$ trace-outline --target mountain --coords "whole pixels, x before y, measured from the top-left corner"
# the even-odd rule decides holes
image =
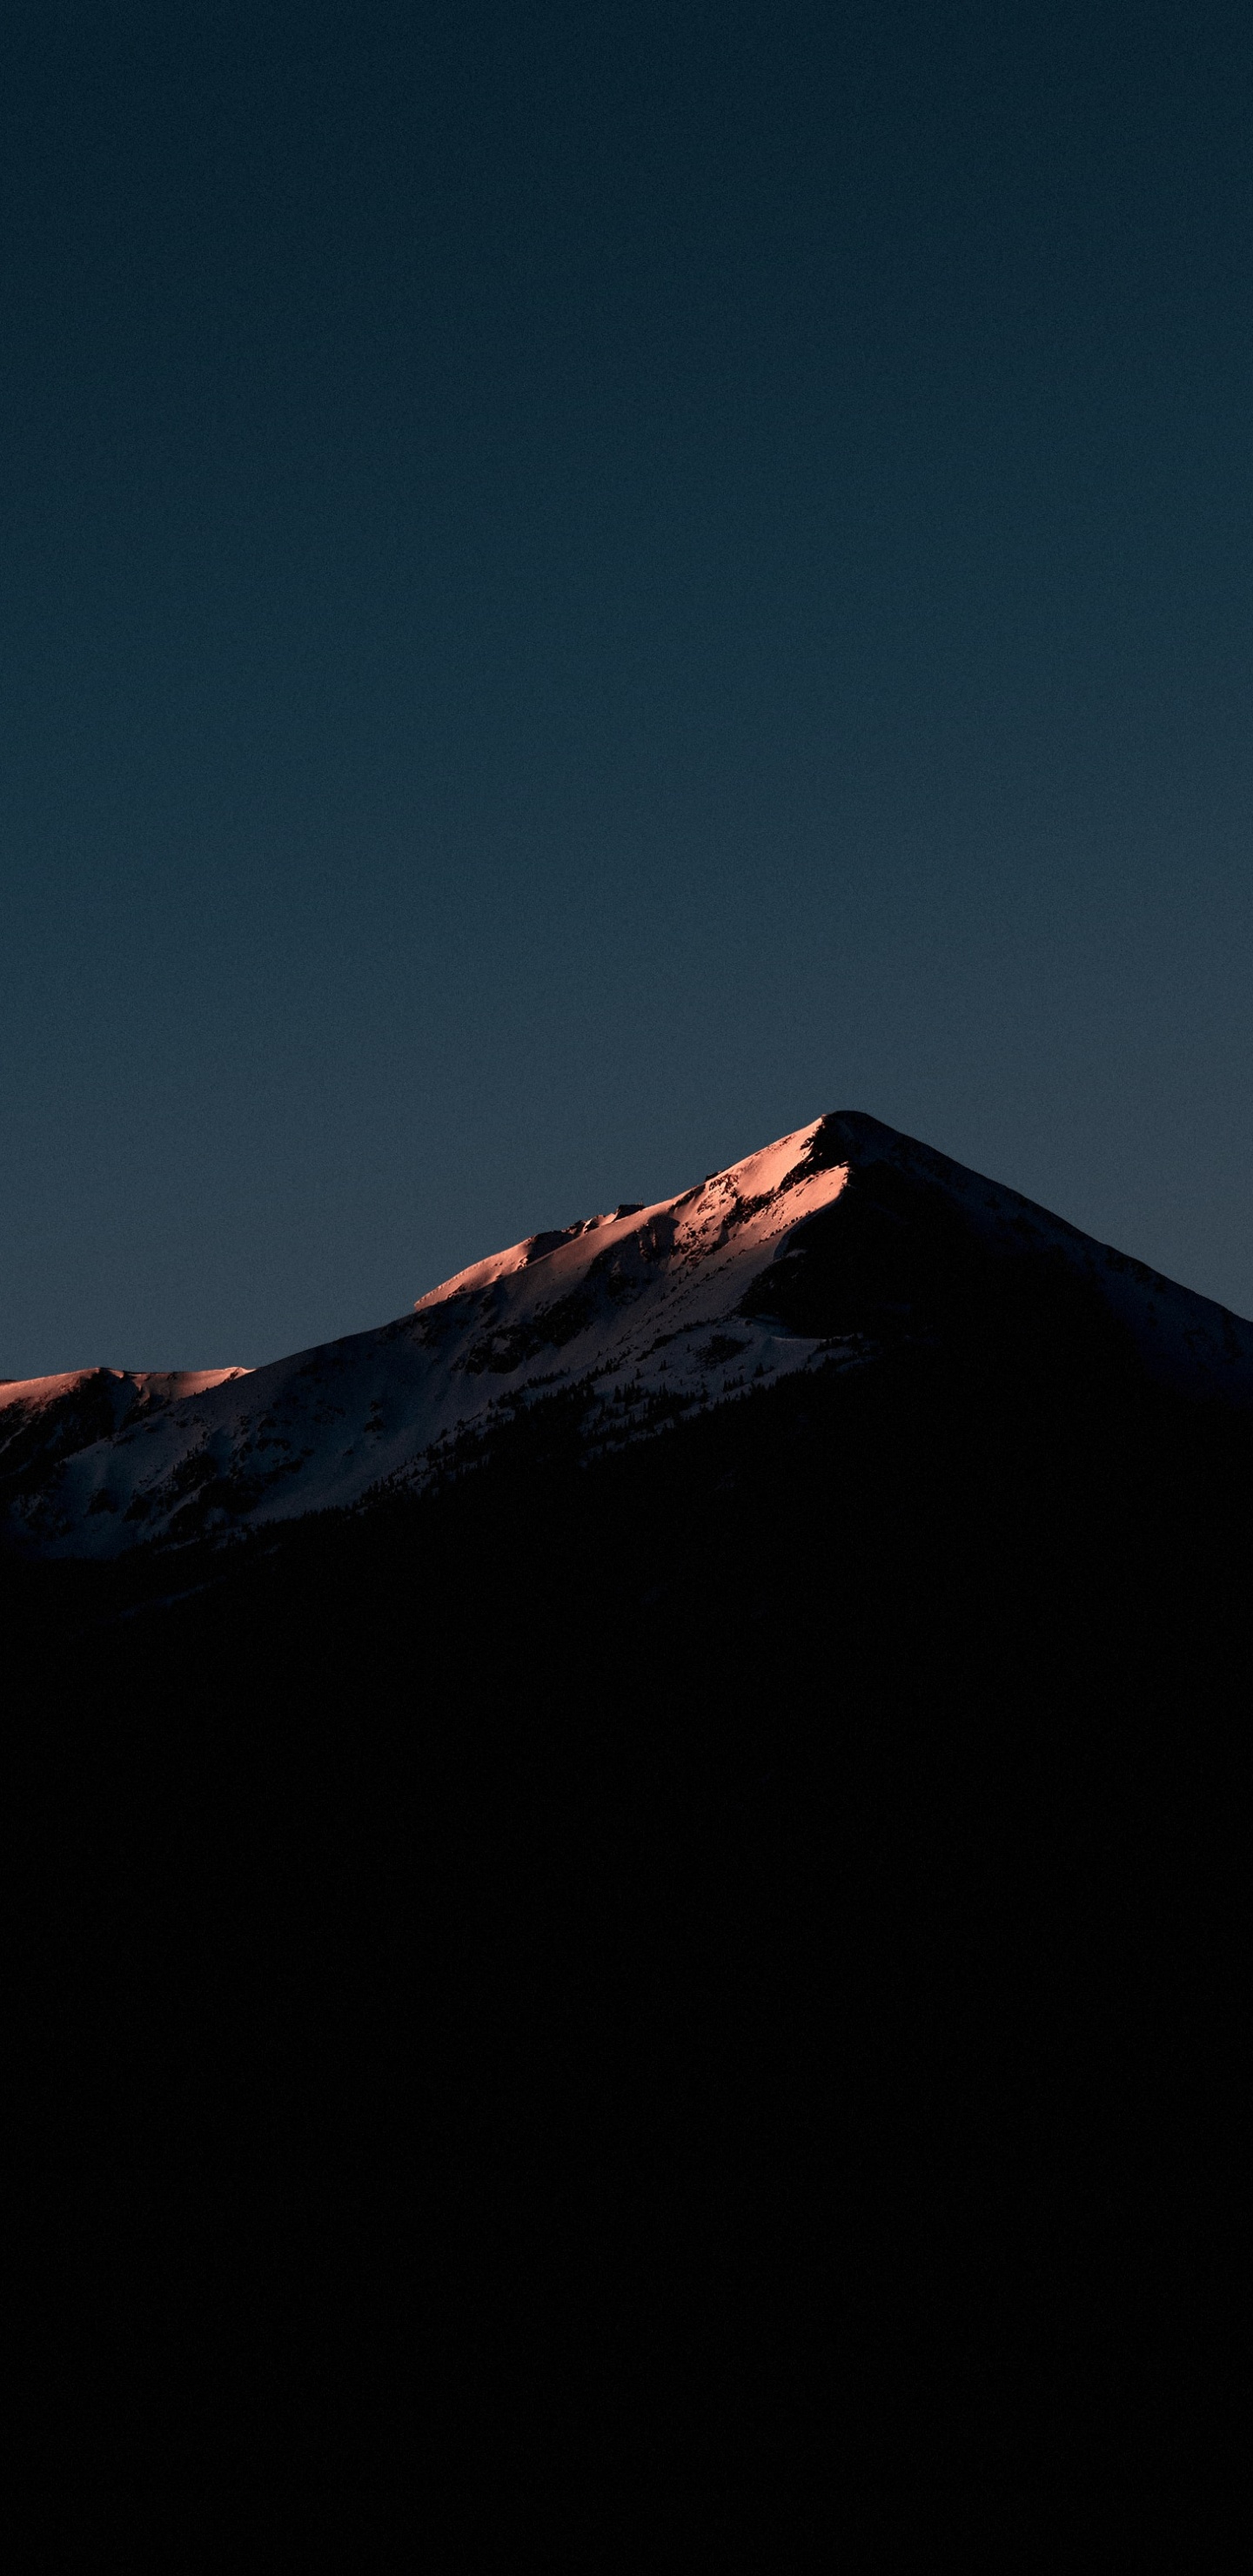
[[[1253,1402],[1253,1326],[874,1119],[851,1111],[825,1116],[668,1200],[616,1210],[530,1237],[425,1292],[408,1316],[259,1368],[147,1374],[104,1368],[0,1385],[0,1498],[10,1545],[32,1557],[111,1559],[143,1544],[187,1545],[415,1493],[491,1455],[518,1421],[548,1406],[577,1414],[580,1451],[590,1460],[801,1373],[861,1371],[902,1350],[1045,1340],[1083,1308],[1093,1327],[1156,1382],[1193,1395]]]
[[[868,2566],[930,2564],[939,2514],[975,2563],[1022,2556],[1024,2430],[1048,2426],[1048,2462],[1028,2493],[1027,2557],[1066,2558],[1047,2517],[1054,2492],[1140,2494],[1183,2442],[1184,2561],[1198,2554],[1188,2376],[1213,2422],[1230,2406],[1229,2215],[1243,2135],[1253,1424],[1250,1326],[868,1117],[830,1116],[673,1199],[538,1235],[442,1284],[392,1325],[247,1373],[87,1373],[0,1388],[10,1547],[1,1564],[3,1884],[14,2023],[6,2085],[53,2214],[33,2244],[41,2340],[58,2394],[92,2308],[107,2369],[90,2371],[90,2408],[105,2408],[127,2331],[146,2368],[144,2466],[187,2406],[213,2448],[191,2501],[215,2488],[233,2440],[292,2471],[278,2544],[346,2507],[370,2541],[379,2478],[412,2487],[437,2445],[502,2500],[505,2562],[551,2553],[554,2503],[582,2461],[596,2496],[562,2563],[616,2563],[621,2495],[694,2493],[698,2559],[734,2453],[762,2462],[769,2496],[758,2556],[807,2565],[842,2527],[842,2487],[874,2485]],[[983,2521],[997,2414],[1013,2506],[1002,2532]],[[1111,2392],[1132,2392],[1124,2451],[1108,2441]],[[346,2422],[360,2418],[362,2472],[342,2479]],[[183,2550],[185,2492],[157,2553]]]

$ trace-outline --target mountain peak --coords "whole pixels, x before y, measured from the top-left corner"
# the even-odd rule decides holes
[[[34,1554],[109,1556],[142,1542],[220,1538],[316,1510],[350,1508],[480,1462],[510,1423],[557,1396],[572,1410],[587,1455],[621,1446],[808,1369],[860,1370],[900,1348],[968,1352],[981,1335],[1047,1337],[1068,1299],[1104,1316],[1142,1367],[1194,1394],[1253,1400],[1253,1327],[863,1111],[831,1111],[677,1194],[537,1232],[432,1287],[397,1321],[250,1371],[83,1371],[0,1386],[0,1499],[11,1544]]]

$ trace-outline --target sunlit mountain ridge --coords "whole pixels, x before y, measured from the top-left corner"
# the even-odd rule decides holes
[[[396,1321],[256,1368],[149,1373],[100,1368],[0,1385],[0,1506],[7,1543],[21,1555],[111,1558],[143,1544],[222,1540],[311,1513],[361,1508],[483,1462],[502,1433],[546,1404],[566,1407],[588,1458],[621,1447],[803,1372],[863,1370],[903,1347],[966,1348],[988,1338],[1027,1354],[1064,1324],[1107,1336],[1110,1367],[1128,1365],[1197,1398],[1253,1402],[1253,1325],[871,1117],[842,1111],[822,1117],[672,1198],[538,1233],[440,1283]]]

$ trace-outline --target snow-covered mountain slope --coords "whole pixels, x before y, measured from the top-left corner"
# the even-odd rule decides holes
[[[938,1344],[1008,1312],[1012,1331],[1047,1332],[1051,1301],[1077,1292],[1116,1319],[1146,1367],[1192,1392],[1253,1402],[1253,1326],[861,1113],[832,1113],[677,1196],[647,1207],[632,1204],[510,1247],[430,1290],[399,1320],[256,1369],[139,1375],[100,1369],[0,1386],[0,1489],[10,1543],[38,1556],[112,1556],[139,1543],[217,1537],[411,1488],[490,1451],[492,1433],[546,1397],[572,1398],[589,1453],[659,1430],[689,1413],[814,1366],[862,1366],[901,1338]]]

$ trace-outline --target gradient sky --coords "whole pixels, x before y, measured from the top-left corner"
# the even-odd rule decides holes
[[[383,1320],[454,1268],[528,1231],[676,1189],[832,1106],[870,1109],[1247,1313],[1253,1312],[1250,816],[1253,812],[1253,21],[1247,8],[1022,1],[509,5],[18,4],[1,39],[4,302],[0,410],[3,907],[0,1372],[250,1362]]]

